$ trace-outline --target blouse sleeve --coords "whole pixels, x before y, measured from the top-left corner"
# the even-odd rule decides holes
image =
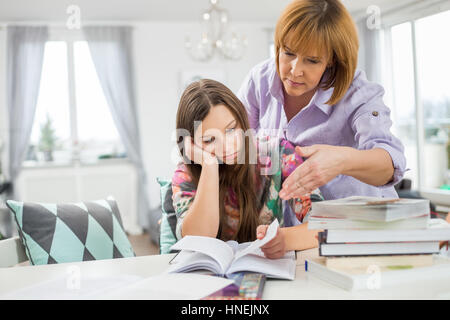
[[[393,135],[390,131],[392,124],[390,116],[390,110],[383,102],[384,89],[380,85],[373,84],[364,86],[357,89],[350,98],[349,105],[356,105],[360,106],[349,115],[349,122],[355,134],[355,138],[358,144],[358,149],[363,150],[378,148],[386,150],[390,155],[394,169],[394,175],[392,180],[382,187],[391,187],[401,180],[406,170],[406,159],[404,155],[404,148],[400,140]]]
[[[281,139],[280,146],[280,156],[282,176],[282,182],[300,165],[304,162],[303,158],[295,152],[295,146],[291,143],[285,139]],[[319,189],[315,189],[308,195],[303,196],[299,198],[294,198],[289,200],[288,202],[292,210],[295,214],[297,218],[300,222],[307,222],[311,208],[311,202],[316,201],[322,201],[323,198]]]
[[[173,205],[176,215],[177,219],[176,230],[176,236],[178,241],[183,237],[181,232],[183,220],[188,210],[194,199],[196,192],[196,187],[193,185],[191,176],[188,171],[187,167],[183,164],[179,164],[176,169],[172,178],[172,195]]]
[[[239,90],[237,96],[243,104],[247,112],[249,120],[250,127],[255,130],[259,129],[259,103],[257,100],[256,89],[255,84],[253,78],[253,73],[251,70],[246,77]]]

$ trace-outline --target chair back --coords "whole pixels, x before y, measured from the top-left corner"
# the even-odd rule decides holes
[[[25,248],[22,243],[19,237],[7,238],[9,239],[0,240],[0,268],[11,267],[28,260],[28,258],[25,252]]]

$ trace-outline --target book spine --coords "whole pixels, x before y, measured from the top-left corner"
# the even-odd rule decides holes
[[[325,243],[327,243],[327,234],[328,236],[327,230],[325,230],[323,231],[318,233],[318,239],[320,244]]]
[[[325,244],[326,244],[327,232],[327,230],[322,231],[324,232],[319,232],[318,234],[319,250],[319,256],[322,256],[322,245]]]

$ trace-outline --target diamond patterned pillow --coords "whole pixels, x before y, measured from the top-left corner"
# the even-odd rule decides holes
[[[5,202],[13,214],[18,228],[20,237],[26,249],[27,255],[32,265],[48,264],[129,257],[136,256],[123,228],[122,222],[116,202],[111,196],[106,199],[89,202],[65,204],[22,202],[9,200]]]
[[[160,226],[160,237],[159,241],[160,251],[161,254],[172,253],[171,248],[177,241],[175,234],[175,230],[177,221],[175,210],[173,207],[172,196],[172,187],[171,180],[167,180],[159,177],[158,176],[157,181],[160,185],[161,202],[162,214]]]

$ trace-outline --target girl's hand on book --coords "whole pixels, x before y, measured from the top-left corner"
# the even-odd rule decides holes
[[[270,241],[260,248],[266,257],[270,259],[277,259],[282,257],[285,255],[286,251],[285,237],[282,229],[278,227],[276,236]],[[266,234],[269,225],[259,225],[256,230],[257,234],[257,239],[263,239]]]
[[[216,157],[212,154],[204,150],[200,147],[193,143],[192,138],[188,136],[186,136],[184,140],[184,148],[186,157],[193,162],[197,164],[199,164],[203,166],[206,165],[217,165],[218,161]]]

